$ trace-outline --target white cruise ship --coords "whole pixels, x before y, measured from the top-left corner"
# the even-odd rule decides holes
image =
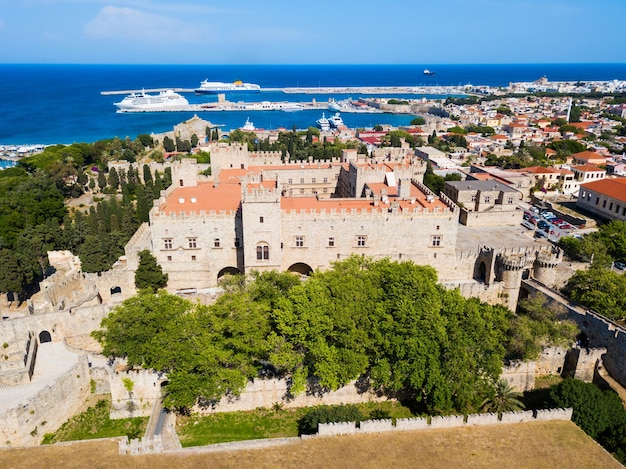
[[[120,102],[114,103],[119,109],[119,111],[157,111],[181,109],[189,105],[188,100],[172,90],[160,91],[158,95],[152,95],[148,94],[143,91],[138,93],[133,93],[127,96]]]
[[[193,90],[197,94],[213,94],[231,92],[260,92],[260,85],[249,83],[245,83],[241,81],[236,81],[232,83],[218,82],[211,82],[206,79],[201,82],[200,87]]]

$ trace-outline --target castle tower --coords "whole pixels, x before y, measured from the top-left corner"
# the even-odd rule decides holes
[[[497,278],[504,283],[503,293],[506,295],[506,306],[513,311],[516,309],[523,272],[531,263],[532,259],[527,251],[523,250],[515,252],[506,252],[498,253],[496,257]]]
[[[556,268],[562,259],[562,250],[557,247],[552,247],[551,249],[538,251],[533,268],[533,276],[536,280],[549,287],[553,286],[555,282],[556,272]]]

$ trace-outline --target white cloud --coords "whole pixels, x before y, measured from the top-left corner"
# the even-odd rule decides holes
[[[175,43],[191,43],[200,42],[203,36],[201,29],[172,17],[160,15],[126,7],[104,6],[93,20],[84,26],[83,31],[89,38],[104,39],[112,39],[133,40],[150,43],[160,42]]]

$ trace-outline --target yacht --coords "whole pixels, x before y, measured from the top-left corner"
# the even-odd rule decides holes
[[[285,102],[282,107],[281,110],[285,112],[294,112],[301,111],[305,108],[304,107],[301,103],[289,102]]]
[[[344,126],[344,123],[339,112],[338,112],[328,119],[330,126],[334,128],[337,128],[341,126]]]
[[[220,82],[211,82],[206,79],[201,82],[200,86],[193,91],[197,94],[213,94],[231,92],[260,92],[260,88],[259,84],[245,83],[239,80],[232,83]]]
[[[435,72],[428,69],[424,69],[423,74],[426,75],[435,75]]]
[[[113,104],[121,111],[157,111],[181,109],[182,110],[189,105],[189,101],[179,94],[170,89],[168,90],[159,92],[156,96],[148,94],[143,91],[131,94],[127,96],[121,101]]]
[[[326,118],[324,112],[322,116],[322,117],[317,120],[316,123],[321,130],[324,131],[329,131],[330,129],[330,123],[328,119]]]
[[[245,131],[250,132],[255,131],[255,127],[253,123],[247,118],[245,123],[241,128],[242,131]]]

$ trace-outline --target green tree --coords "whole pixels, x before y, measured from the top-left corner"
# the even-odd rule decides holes
[[[593,438],[596,439],[608,430],[626,424],[626,412],[618,395],[613,390],[601,391],[595,384],[583,382],[572,378],[564,380],[550,390],[550,396],[551,404],[557,407],[573,409],[572,420],[586,433]]]
[[[505,412],[522,410],[526,407],[524,405],[520,400],[522,393],[516,392],[513,389],[505,379],[499,379],[495,384],[493,390],[493,394],[484,400],[481,406],[481,409],[488,412],[492,412],[500,414]]]
[[[139,251],[139,264],[135,274],[135,286],[139,289],[150,289],[155,292],[160,289],[166,287],[168,279],[168,274],[164,274],[161,267],[157,262],[156,258],[147,250]]]
[[[108,179],[107,177],[108,183],[108,184],[113,190],[117,191],[118,188],[119,190],[120,181],[119,176],[115,167],[112,167],[109,172]]]
[[[170,137],[166,136],[165,136],[163,140],[163,147],[165,151],[166,152],[170,153],[175,151],[176,147],[174,142]]]
[[[423,117],[419,116],[411,120],[410,125],[416,126],[425,125],[426,123],[425,119]]]

